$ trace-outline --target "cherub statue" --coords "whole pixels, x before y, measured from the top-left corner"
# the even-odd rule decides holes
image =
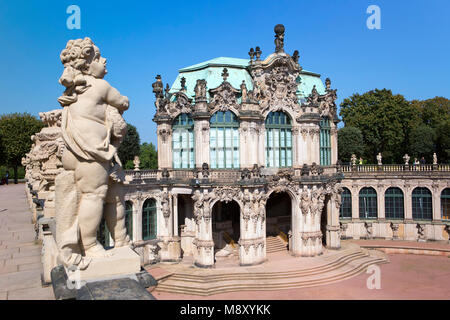
[[[88,37],[83,39],[69,40],[60,57],[65,69],[59,81],[66,89],[58,100],[63,108],[61,128],[65,146],[62,156],[62,163],[65,170],[57,179],[56,193],[57,201],[56,215],[58,248],[60,252],[58,260],[66,266],[77,265],[82,269],[86,268],[90,262],[90,257],[109,256],[96,237],[98,229],[103,216],[114,241],[115,247],[125,246],[129,244],[129,239],[126,233],[125,222],[124,198],[122,187],[124,176],[121,163],[117,153],[118,148],[126,132],[126,124],[121,114],[129,108],[129,100],[102,78],[106,75],[106,59],[101,56],[99,50]]]

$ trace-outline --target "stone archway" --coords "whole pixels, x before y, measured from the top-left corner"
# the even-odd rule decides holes
[[[217,257],[234,255],[232,256],[238,256],[238,251],[239,247],[238,243],[240,238],[240,205],[234,200],[226,202],[224,201],[217,201],[212,207],[212,213],[211,217],[212,221],[212,233],[214,244],[215,253]]]
[[[289,236],[292,232],[292,222],[293,214],[292,216],[293,200],[291,196],[288,192],[284,191],[285,192],[272,192],[269,196],[266,203],[266,235],[267,253],[270,253],[287,250],[289,249]]]

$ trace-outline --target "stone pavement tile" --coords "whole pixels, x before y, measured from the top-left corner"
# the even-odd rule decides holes
[[[30,257],[12,258],[14,259],[5,260],[5,266],[12,265],[18,265],[32,263],[40,262],[41,259],[40,256],[28,256]]]
[[[41,249],[41,244],[34,244],[33,242],[33,245],[28,245],[19,247],[19,252],[22,253],[30,251],[40,251]]]
[[[0,267],[0,275],[6,274],[9,273],[13,273],[18,271],[18,266],[16,265],[11,265],[7,266],[4,266]]]
[[[16,240],[12,241],[12,240],[5,243],[8,249],[9,248],[18,248],[22,249],[25,247],[29,247],[38,245],[33,241],[34,242],[25,242],[21,240]],[[26,250],[25,248],[24,250]]]
[[[8,293],[8,300],[55,300],[52,287],[51,286],[49,287],[45,287],[43,288],[41,287],[22,289],[10,291]]]
[[[21,252],[13,253],[12,256],[14,259],[18,258],[34,256],[41,256],[41,248],[36,248],[36,250],[29,250]]]
[[[36,263],[25,264],[19,265],[18,267],[19,273],[20,271],[37,270],[41,270],[42,265],[41,262],[34,262]]]
[[[32,271],[27,271],[11,273],[4,274],[0,275],[0,288],[8,291],[22,289],[37,287],[41,287],[40,270],[30,270]]]
[[[11,259],[13,254],[11,253],[5,252],[7,253],[3,252],[0,248],[0,260],[2,260]]]
[[[7,232],[0,234],[0,240],[5,241],[5,240],[9,240],[13,239],[13,232]]]
[[[0,291],[0,300],[6,300],[7,298],[7,292],[5,291]]]

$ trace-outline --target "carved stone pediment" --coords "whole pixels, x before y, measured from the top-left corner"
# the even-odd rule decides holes
[[[288,108],[295,112],[299,109],[298,101],[296,93],[298,86],[296,79],[297,79],[301,68],[294,62],[290,56],[286,55],[278,55],[261,66],[263,70],[256,70],[252,72],[255,80],[254,88],[258,88],[255,91],[256,98],[260,103],[262,112],[265,112],[268,108],[271,111],[276,111],[281,110],[282,107]]]
[[[180,113],[190,113],[192,110],[192,104],[191,106],[192,99],[191,99],[182,91],[180,91],[173,94],[174,98],[173,101],[168,104],[166,108],[168,114],[172,117]]]
[[[233,87],[228,81],[223,81],[221,85],[214,89],[209,89],[210,95],[210,102],[208,105],[209,110],[211,111],[217,108],[221,111],[227,111],[231,107],[236,108],[234,109],[239,109],[239,106],[237,102],[237,98],[241,92]]]

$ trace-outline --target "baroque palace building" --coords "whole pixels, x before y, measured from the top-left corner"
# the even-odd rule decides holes
[[[305,70],[300,66],[298,50],[291,55],[284,51],[284,26],[278,24],[275,28],[275,52],[263,59],[260,47],[249,49],[249,59],[217,58],[181,69],[172,86],[164,85],[159,74],[153,84],[156,112],[153,120],[157,123],[158,170],[139,170],[139,158],[135,159],[135,170],[126,171],[127,184],[125,192],[127,229],[136,251],[140,254],[142,264],[157,262],[191,262],[198,267],[213,267],[218,258],[239,257],[238,265],[255,265],[266,261],[267,253],[287,249],[291,255],[309,257],[320,255],[324,249],[336,250],[341,247],[341,239],[362,238],[397,239],[425,241],[448,241],[450,220],[450,164],[412,165],[408,163],[395,165],[371,165],[341,165],[337,157],[337,123],[336,91],[328,78],[322,83],[319,74]],[[51,221],[54,216],[54,179],[61,167],[59,142],[61,110],[40,114],[47,126],[33,138],[32,150],[23,161],[27,171],[30,204],[35,212],[35,221],[41,216],[47,219],[40,222],[44,245],[54,232]],[[108,235],[101,231],[99,237],[108,242]]]

